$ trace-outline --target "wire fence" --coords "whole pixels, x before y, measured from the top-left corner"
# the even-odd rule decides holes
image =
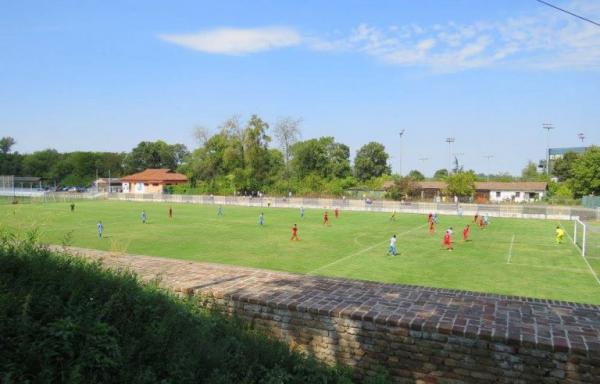
[[[370,211],[427,214],[435,212],[439,214],[456,215],[488,215],[494,217],[535,218],[543,219],[572,220],[576,218],[583,220],[600,220],[600,209],[592,209],[568,206],[512,205],[498,204],[479,204],[419,202],[403,202],[383,200],[355,199],[300,198],[262,197],[227,196],[190,195],[150,194],[137,194],[113,193],[107,198],[117,200],[203,204],[248,206],[253,207],[309,208],[322,209],[330,209],[339,208],[343,210],[360,211]]]

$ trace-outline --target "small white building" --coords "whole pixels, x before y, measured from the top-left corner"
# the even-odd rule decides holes
[[[518,203],[523,202],[531,202],[539,200],[545,196],[547,188],[547,182],[475,182],[476,194],[476,198],[493,202],[514,202]]]

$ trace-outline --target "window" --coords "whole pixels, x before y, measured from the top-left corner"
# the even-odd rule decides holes
[[[518,199],[520,196],[520,192],[516,192],[515,195]]]
[[[501,197],[501,192],[499,191],[496,192],[496,197],[499,198]]]

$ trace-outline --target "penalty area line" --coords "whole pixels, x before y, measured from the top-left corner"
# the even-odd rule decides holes
[[[314,274],[316,272],[329,267],[349,258],[356,256],[369,251],[375,248],[380,246],[389,240],[384,240],[377,243],[366,248],[346,256],[336,260],[332,262],[317,268],[306,273],[308,275]],[[400,236],[410,233],[424,227],[428,224],[423,224],[407,231],[397,234]]]
[[[512,253],[514,242],[515,236],[513,233],[509,249],[508,255],[507,264],[511,264]]]

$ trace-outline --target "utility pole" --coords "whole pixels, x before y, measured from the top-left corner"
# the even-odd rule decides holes
[[[585,134],[583,133],[578,133],[578,135],[577,135],[580,140],[581,140],[582,144],[582,146],[585,138]]]
[[[448,170],[448,174],[449,176],[451,172],[452,154],[452,143],[455,142],[455,138],[453,137],[449,137],[444,140],[449,144],[449,157]]]
[[[488,171],[487,180],[488,182],[490,179],[490,175],[491,171],[490,164],[490,159],[491,159],[495,156],[493,155],[484,155],[484,156],[487,160]]]
[[[550,123],[543,123],[542,126],[543,129],[547,130],[547,134],[546,163],[546,172],[548,176],[550,172],[550,160],[549,145],[550,131],[554,128],[552,124]]]
[[[400,149],[399,166],[399,174],[402,178],[402,138],[405,132],[404,128],[400,133],[399,131],[400,143]]]

